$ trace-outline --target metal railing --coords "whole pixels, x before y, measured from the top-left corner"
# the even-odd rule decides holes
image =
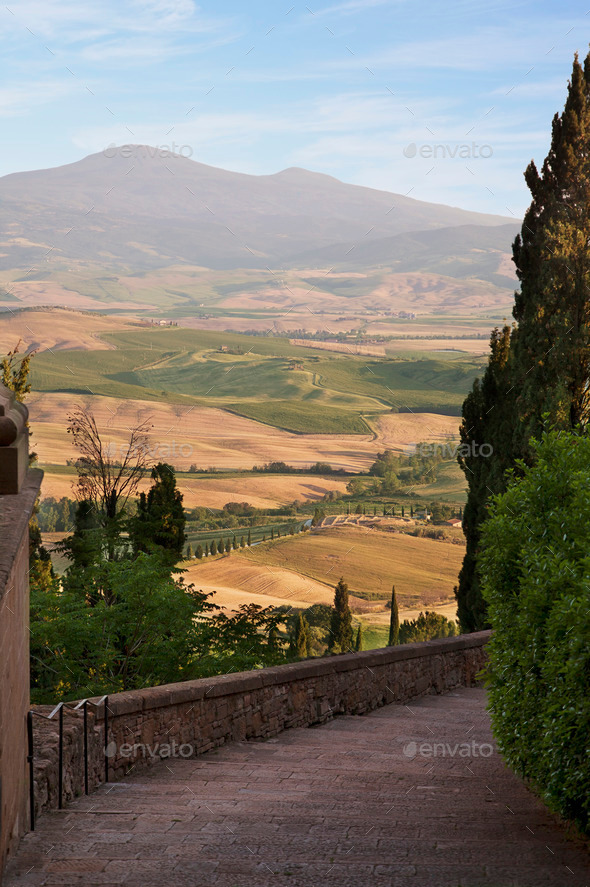
[[[97,708],[104,704],[104,781],[109,782],[109,773],[107,749],[108,745],[108,728],[109,724],[108,711],[108,695],[104,695],[97,702],[90,699],[84,699],[77,703],[67,703],[61,702],[47,715],[35,710],[29,710],[27,717],[28,750],[27,759],[29,767],[30,828],[33,832],[35,828],[35,800],[33,715],[51,721],[59,712],[58,724],[59,734],[58,757],[58,808],[63,809],[63,757],[64,735],[64,709],[83,710],[83,744],[84,766],[84,784],[85,794],[89,794],[88,773],[88,704]]]

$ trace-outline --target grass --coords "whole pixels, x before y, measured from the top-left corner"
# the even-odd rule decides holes
[[[235,333],[157,327],[104,334],[104,340],[114,346],[112,350],[43,352],[33,361],[32,382],[35,390],[103,395],[123,399],[154,400],[216,406],[272,426],[300,433],[371,433],[366,418],[391,409],[459,415],[461,404],[482,364],[476,359],[458,359],[454,353],[449,360],[370,359],[334,352],[321,354],[309,348],[290,345],[287,338],[246,336]]]

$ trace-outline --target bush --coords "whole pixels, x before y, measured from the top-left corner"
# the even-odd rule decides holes
[[[457,633],[457,627],[455,622],[449,620],[444,616],[433,611],[426,611],[420,613],[418,617],[414,620],[404,620],[399,627],[399,638],[398,642],[401,644],[419,642],[441,638],[455,636]]]
[[[482,554],[479,560],[483,592],[489,606],[489,614],[494,633],[488,648],[490,658],[487,672],[495,736],[502,753],[513,769],[532,783],[552,809],[577,822],[584,831],[590,831],[590,761],[586,752],[590,727],[590,485],[590,439],[551,431],[533,445],[535,460],[532,467],[521,466],[523,478],[511,480],[506,493],[492,501],[491,513],[482,530]]]

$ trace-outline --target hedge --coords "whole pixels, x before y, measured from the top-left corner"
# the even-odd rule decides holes
[[[494,732],[499,747],[509,765],[532,784],[552,809],[590,832],[590,438],[551,431],[534,444],[535,460],[532,467],[520,466],[520,478],[513,475],[506,493],[494,498],[482,534],[482,552],[479,559],[483,593],[488,603],[493,635],[488,648],[490,656],[487,674]]]

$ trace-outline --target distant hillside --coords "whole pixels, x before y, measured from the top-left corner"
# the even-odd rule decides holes
[[[163,156],[145,146],[129,146],[111,158],[99,153],[60,168],[13,174],[0,179],[0,269],[24,269],[69,261],[93,263],[134,272],[182,264],[219,269],[278,267],[301,267],[301,261],[342,263],[351,268],[387,263],[397,270],[428,270],[459,277],[495,274],[501,253],[507,253],[517,226],[503,217],[479,214],[341,182],[329,176],[295,168],[264,176],[251,176],[210,167],[177,155]]]

